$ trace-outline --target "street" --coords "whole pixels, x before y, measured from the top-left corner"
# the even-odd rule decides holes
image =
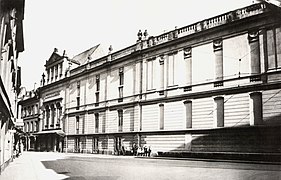
[[[98,155],[92,154],[68,154],[44,152],[25,152],[23,155],[16,159],[5,169],[3,174],[0,176],[0,180],[19,179],[50,179],[54,180],[58,179],[77,180],[111,180],[124,179],[129,180],[136,179],[143,180],[156,179],[163,180],[202,179],[221,179],[225,180],[248,179],[265,179],[276,180],[281,179],[281,165],[243,162],[230,162],[187,160],[181,160],[146,158],[141,157],[123,156]],[[8,176],[9,171],[14,171],[9,175]]]

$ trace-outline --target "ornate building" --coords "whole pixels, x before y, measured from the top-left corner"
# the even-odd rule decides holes
[[[41,105],[43,105],[41,122],[42,132],[50,130],[61,130],[64,138],[60,138],[64,151],[70,152],[118,154],[124,149],[130,151],[134,143],[140,146],[150,146],[153,153],[160,155],[171,155],[178,154],[190,156],[198,155],[203,156],[226,154],[236,155],[253,154],[260,156],[267,154],[273,155],[281,153],[280,135],[280,122],[281,107],[279,100],[281,96],[280,72],[281,62],[281,54],[280,47],[281,37],[280,8],[267,3],[259,3],[239,9],[155,36],[148,36],[147,31],[138,33],[137,43],[114,53],[110,46],[108,55],[87,57],[89,50],[76,57],[77,67],[68,68],[67,76],[61,78],[54,82],[44,84],[39,88]]]
[[[20,67],[18,67],[18,56],[20,52],[24,51],[23,37],[23,33],[22,29],[24,16],[24,0],[0,0],[0,45],[1,49],[0,54],[1,61],[0,62],[0,122],[1,126],[0,137],[0,172],[4,169],[11,160],[13,155],[14,150],[17,139],[14,138],[15,129],[15,123],[17,119],[17,96],[19,92],[21,84]]]

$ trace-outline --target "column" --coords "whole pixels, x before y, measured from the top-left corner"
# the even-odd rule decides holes
[[[259,31],[255,30],[257,31],[254,31],[248,32],[248,39],[250,47],[250,74],[253,75],[259,74],[261,73],[260,58],[259,38]]]
[[[185,48],[184,51],[184,57],[186,69],[186,73],[185,82],[187,86],[193,85],[192,84],[192,51],[191,47],[187,47],[189,48]]]
[[[215,58],[215,75],[214,79],[219,81],[223,80],[223,52],[222,39],[218,39],[213,41],[213,47]]]
[[[224,97],[219,96],[214,98],[214,114],[213,112],[214,118],[214,127],[224,127]]]
[[[159,61],[160,65],[160,90],[164,90],[164,55],[163,55],[161,56],[160,57]]]
[[[250,124],[251,126],[255,125],[259,125],[263,124],[263,116],[262,99],[262,93],[260,92],[253,92],[251,93],[250,94]]]
[[[192,128],[192,101],[188,100],[186,101],[184,101],[185,110],[186,114],[186,128]]]

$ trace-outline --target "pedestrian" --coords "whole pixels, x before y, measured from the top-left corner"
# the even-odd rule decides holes
[[[133,155],[136,156],[137,154],[137,150],[138,148],[136,144],[134,143],[132,148],[133,150]]]
[[[148,152],[148,157],[150,157],[151,153],[151,147],[149,145]]]
[[[144,145],[144,156],[147,156],[147,147],[148,146]]]

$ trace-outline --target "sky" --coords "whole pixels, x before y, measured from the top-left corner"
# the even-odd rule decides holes
[[[156,36],[168,31],[178,28],[218,15],[252,4],[252,0],[214,0],[210,1],[206,0],[173,0],[171,1],[165,0],[85,0],[25,0],[25,6],[24,29],[25,47],[25,51],[19,55],[19,64],[22,68],[22,86],[29,90],[40,86],[41,77],[44,71],[44,65],[51,55],[54,49],[57,48],[60,55],[66,49],[66,53],[70,58],[100,43],[106,53],[110,44],[113,48],[113,52],[127,47],[134,44],[137,39],[137,31],[147,29],[149,35]]]

